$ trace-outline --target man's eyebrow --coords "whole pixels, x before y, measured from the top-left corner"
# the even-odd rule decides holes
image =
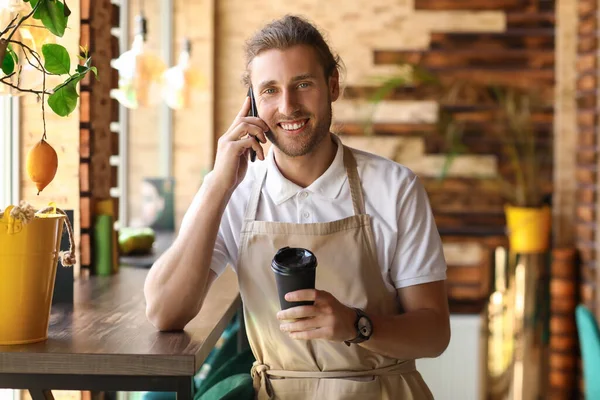
[[[257,86],[260,91],[263,88],[274,85],[277,83],[275,80],[267,80],[269,81],[264,81],[262,82]]]
[[[292,82],[295,82],[303,80],[311,79],[315,79],[315,77],[313,74],[307,73],[306,74],[302,74],[292,78]]]
[[[291,79],[291,82],[297,82],[303,80],[312,79],[316,79],[316,76],[312,74],[308,73],[304,74],[298,75]],[[261,82],[257,87],[259,91],[266,87],[276,85],[278,81],[274,80],[267,80],[269,81],[265,81]]]

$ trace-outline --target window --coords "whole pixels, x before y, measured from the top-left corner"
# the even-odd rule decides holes
[[[0,400],[14,400],[18,399],[18,391],[10,389],[0,389]]]
[[[12,204],[17,204],[19,195],[18,189],[19,179],[18,173],[19,169],[19,152],[18,148],[19,142],[18,115],[18,98],[13,98],[6,96],[0,96],[0,209]]]

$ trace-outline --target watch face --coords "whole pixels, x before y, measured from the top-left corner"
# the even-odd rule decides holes
[[[361,334],[365,337],[370,337],[372,332],[372,328],[371,323],[369,319],[365,317],[361,317],[358,321],[358,328]]]

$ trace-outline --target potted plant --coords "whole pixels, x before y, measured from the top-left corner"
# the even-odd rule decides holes
[[[544,166],[543,162],[552,156],[550,147],[544,145],[538,136],[533,115],[536,110],[546,107],[540,95],[534,90],[499,85],[475,83],[468,80],[443,80],[419,65],[406,64],[414,72],[410,74],[404,73],[382,80],[371,99],[372,106],[366,119],[365,128],[366,134],[372,134],[374,108],[392,92],[417,87],[428,87],[445,107],[440,107],[437,122],[437,128],[431,133],[443,141],[446,155],[445,162],[439,174],[440,181],[446,178],[453,161],[457,155],[469,152],[468,146],[464,143],[465,123],[455,117],[449,109],[467,104],[474,104],[488,111],[490,131],[484,134],[494,137],[504,161],[503,172],[493,179],[486,178],[504,200],[508,236],[512,251],[523,254],[544,252],[548,249],[551,217],[546,182],[542,179]]]
[[[478,104],[489,109],[490,117],[490,130],[486,134],[492,135],[498,144],[498,153],[503,156],[505,164],[502,172],[496,177],[495,182],[505,202],[505,211],[508,235],[511,251],[520,254],[541,253],[547,251],[549,247],[551,216],[548,200],[547,184],[544,180],[544,162],[552,156],[550,147],[545,145],[537,133],[533,116],[535,112],[547,106],[535,90],[489,84],[488,85],[474,84],[467,82],[465,86],[478,96]],[[456,143],[460,146],[449,146],[454,151],[463,152],[466,147],[460,142],[461,129],[444,133],[456,136],[449,143]],[[446,104],[452,104],[452,100],[445,96]],[[460,102],[460,95],[455,98]]]
[[[26,163],[28,176],[36,185],[38,192],[44,189],[54,178],[58,165],[57,154],[47,141],[45,113],[47,104],[53,112],[60,116],[68,116],[76,108],[79,96],[77,85],[89,72],[98,75],[84,47],[78,56],[82,62],[72,67],[70,54],[62,45],[55,43],[55,39],[64,35],[71,12],[65,0],[12,0],[0,10],[0,87],[6,95],[33,94],[39,98],[43,123],[43,130],[40,140],[28,153]],[[37,342],[46,339],[58,258],[65,267],[75,264],[75,249],[71,224],[63,211],[53,205],[37,211],[29,204],[22,203],[17,206],[9,206],[0,211],[0,345]],[[64,223],[67,227],[70,243],[69,251],[58,254]],[[48,84],[54,81],[53,88],[48,88]]]

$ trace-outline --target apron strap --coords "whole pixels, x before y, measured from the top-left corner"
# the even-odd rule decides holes
[[[267,398],[271,399],[274,398],[271,384],[267,374],[268,366],[257,361],[255,361],[252,366],[251,372],[251,376],[253,380],[253,386],[255,394],[259,394],[258,398]]]
[[[300,371],[278,370],[270,370],[268,365],[255,361],[253,364],[251,372],[255,393],[260,393],[259,398],[267,398],[272,399],[274,395],[270,379],[270,377],[301,379],[345,379],[371,376],[400,375],[411,373],[416,371],[416,367],[415,360],[407,360],[402,362],[385,367],[367,370],[353,371]]]
[[[248,205],[247,205],[244,219],[247,221],[255,221],[257,212],[258,204],[263,184],[266,177],[267,169],[266,165],[260,169],[258,179],[255,180],[252,190]]]
[[[344,156],[343,158],[346,171],[352,199],[353,207],[355,215],[360,215],[365,214],[365,209],[364,198],[357,168],[357,164],[351,150],[346,146],[343,145]],[[265,166],[260,170],[258,178],[254,183],[248,205],[247,206],[244,219],[247,221],[255,221],[256,219],[258,204],[262,188],[267,172],[267,167]]]
[[[313,378],[322,379],[353,378],[369,376],[400,375],[416,371],[415,360],[408,360],[400,363],[385,367],[367,370],[353,371],[328,371],[324,372],[318,371],[297,371],[275,370],[266,369],[265,373],[269,376],[287,378],[300,378],[309,379]]]
[[[363,194],[360,180],[357,168],[357,164],[351,150],[347,146],[343,146],[344,152],[344,163],[348,177],[348,179],[355,215],[360,215],[365,214],[365,207]]]

